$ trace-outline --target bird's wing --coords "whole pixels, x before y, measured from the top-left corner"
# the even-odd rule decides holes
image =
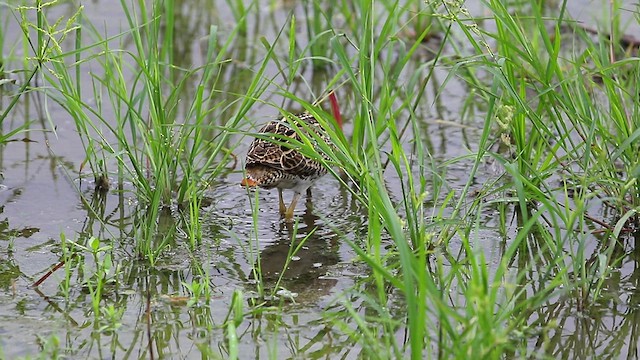
[[[307,176],[315,174],[321,166],[318,162],[303,155],[298,151],[277,143],[287,142],[286,137],[302,141],[299,135],[285,120],[271,121],[261,128],[259,132],[265,134],[277,134],[280,136],[273,136],[269,138],[257,138],[253,140],[248,151],[246,162],[247,167],[258,165],[267,166],[276,169],[302,176]],[[310,115],[306,116],[303,114],[297,116],[302,120],[308,122],[308,117],[313,117]],[[312,127],[316,124],[308,124]],[[298,128],[303,128],[299,124]]]

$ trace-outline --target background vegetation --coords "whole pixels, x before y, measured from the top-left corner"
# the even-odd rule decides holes
[[[48,106],[58,106],[72,120],[84,152],[69,174],[89,215],[81,234],[62,234],[56,238],[57,270],[50,279],[58,300],[85,313],[94,338],[83,335],[82,347],[53,335],[42,340],[38,356],[172,357],[183,353],[179,345],[169,345],[171,336],[187,326],[161,318],[172,311],[154,311],[153,304],[160,299],[188,313],[194,330],[193,343],[201,357],[236,358],[250,349],[269,358],[291,357],[396,358],[546,358],[635,354],[638,322],[634,321],[635,297],[615,286],[629,261],[633,270],[625,279],[637,279],[635,249],[640,211],[640,118],[638,41],[626,34],[622,15],[638,15],[621,1],[602,2],[610,17],[595,30],[569,18],[565,2],[487,0],[482,2],[483,16],[471,15],[463,1],[303,1],[293,4],[252,1],[124,1],[120,3],[126,20],[119,34],[105,34],[98,23],[89,21],[82,6],[71,2],[73,11],[59,12],[61,3],[37,1],[2,4],[2,33],[11,23],[22,30],[17,40],[0,35],[3,142],[40,131],[55,133],[59,120],[48,113]],[[243,147],[255,130],[257,108],[275,113],[305,109],[315,114],[324,125],[335,147],[306,141],[296,144],[306,154],[326,153],[331,175],[365,218],[356,234],[331,223],[331,215],[317,211],[334,237],[351,248],[349,262],[360,269],[348,288],[334,292],[315,320],[297,326],[316,335],[293,338],[282,318],[296,307],[283,275],[315,230],[290,228],[291,242],[279,276],[270,279],[261,260],[259,222],[264,221],[260,194],[246,193],[252,207],[250,236],[225,228],[252,267],[248,279],[238,274],[232,289],[216,290],[210,250],[211,220],[217,182],[240,171]],[[42,130],[12,120],[18,105],[37,92],[45,101]],[[428,135],[434,125],[464,130],[457,151],[441,154]],[[318,107],[331,89],[339,95],[347,123],[344,134],[335,127],[329,114]],[[615,331],[601,335],[605,322],[597,312],[615,305],[626,307],[625,319]],[[161,280],[167,261],[178,252],[189,264],[188,278]],[[127,211],[117,215],[105,211],[106,192],[128,199]],[[115,334],[135,308],[139,321],[127,340]],[[190,63],[188,41],[198,42],[202,60]],[[489,229],[499,253],[488,253],[482,246]],[[599,340],[581,348],[577,327]],[[455,100],[457,112],[445,115],[441,106]],[[76,178],[91,183],[95,191],[83,191]],[[161,298],[163,283],[176,292]],[[457,168],[466,177],[455,180],[449,175]],[[216,296],[223,297],[224,309],[216,308]],[[190,27],[207,30],[200,37]],[[465,93],[454,97],[451,88]]]

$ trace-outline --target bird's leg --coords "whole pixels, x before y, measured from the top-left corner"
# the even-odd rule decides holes
[[[299,192],[295,192],[293,196],[293,198],[290,205],[285,214],[285,221],[290,222],[294,221],[293,220],[293,215],[297,202],[301,195]]]
[[[307,188],[306,194],[307,198],[311,198],[312,197],[312,193],[311,188],[312,187]]]
[[[286,213],[287,209],[284,202],[283,197],[283,190],[280,188],[278,188],[279,198],[279,211],[280,215],[284,215]]]

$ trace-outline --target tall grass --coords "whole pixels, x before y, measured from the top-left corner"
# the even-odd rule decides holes
[[[390,44],[397,37],[396,19],[397,3],[388,4],[385,16],[378,16],[370,2],[358,2],[360,19],[351,40],[357,51],[351,58],[342,43],[333,41],[343,68],[358,70],[346,72],[356,98],[362,99],[355,114],[350,151],[339,154],[348,158],[337,162],[362,164],[366,171],[343,166],[361,186],[369,211],[368,242],[353,245],[354,250],[372,269],[371,283],[377,291],[360,294],[368,305],[365,319],[352,309],[346,308],[358,332],[348,332],[355,342],[363,343],[364,357],[398,357],[406,353],[417,359],[429,354],[440,358],[499,357],[509,353],[523,356],[529,352],[512,333],[525,327],[531,312],[522,310],[537,307],[561,293],[574,293],[583,305],[595,300],[601,286],[602,264],[617,264],[613,246],[602,249],[600,268],[590,266],[585,254],[586,232],[593,217],[587,214],[595,197],[627,206],[614,205],[621,219],[608,226],[613,244],[623,228],[629,228],[629,220],[636,221],[635,193],[637,156],[630,162],[619,159],[626,150],[638,155],[633,144],[638,127],[632,119],[637,107],[636,92],[621,91],[638,86],[625,80],[624,87],[615,75],[604,79],[605,109],[594,103],[580,104],[577,99],[588,101],[598,89],[584,87],[584,60],[592,61],[597,65],[609,56],[592,56],[598,43],[583,37],[587,48],[582,54],[564,46],[560,29],[566,22],[565,2],[561,4],[558,16],[550,20],[543,17],[541,5],[532,3],[529,17],[513,16],[503,2],[488,2],[497,29],[495,33],[483,32],[464,8],[442,2],[441,28],[455,25],[470,46],[453,48],[460,59],[451,69],[464,67],[471,71],[459,71],[460,77],[474,87],[488,104],[475,162],[466,186],[459,192],[449,192],[440,210],[436,204],[429,212],[424,207],[428,189],[425,173],[440,174],[426,149],[417,146],[414,153],[407,153],[395,124],[398,93],[405,89],[396,86],[393,69],[384,61],[394,49]],[[505,185],[484,191],[502,195],[503,201],[513,204],[518,219],[516,236],[508,242],[498,269],[491,269],[473,234],[480,225],[483,198],[466,206],[474,176],[488,155],[501,163],[509,180]],[[395,203],[389,198],[382,174],[385,154],[392,165],[390,171],[402,181],[402,201]],[[406,342],[398,343],[396,332],[401,326],[387,309],[398,294],[404,300],[400,314],[406,317]],[[550,274],[542,288],[530,295],[527,275],[537,261],[543,265],[534,271]],[[612,176],[594,188],[590,169],[596,164]],[[450,218],[427,214],[440,214],[450,198],[458,198]],[[415,178],[409,158],[418,155],[421,171]],[[481,68],[492,80],[485,83],[474,74]],[[501,141],[508,153],[495,153],[491,147]],[[450,253],[451,245],[460,242],[463,250],[456,256]],[[511,264],[517,257],[525,260],[524,267],[512,269]],[[496,124],[503,126],[503,136],[496,138]],[[531,247],[542,250],[527,261]],[[621,119],[605,122],[604,112]],[[637,63],[632,59],[619,62],[616,67]],[[387,237],[395,246],[382,250]],[[601,150],[596,159],[592,154],[595,148]],[[550,22],[557,32],[547,31]],[[444,297],[453,291],[461,296]],[[583,191],[573,192],[576,183]],[[421,126],[414,118],[412,128]],[[628,164],[619,170],[614,164]],[[624,190],[617,194],[610,187]],[[562,180],[560,189],[553,183]]]
[[[340,185],[367,211],[366,236],[350,240],[342,235],[366,275],[341,294],[323,314],[324,329],[348,345],[329,354],[356,352],[360,358],[507,358],[557,355],[547,340],[556,328],[541,315],[543,307],[568,298],[578,312],[601,300],[606,278],[621,264],[620,241],[637,228],[640,192],[638,59],[629,55],[620,43],[622,25],[614,15],[607,35],[594,36],[569,18],[564,0],[550,17],[543,2],[533,1],[514,4],[491,0],[484,3],[489,16],[476,19],[461,2],[355,1],[305,2],[303,20],[292,11],[269,38],[261,35],[251,18],[262,9],[260,2],[226,1],[235,24],[222,35],[214,24],[201,41],[207,46],[201,66],[178,66],[177,2],[156,0],[121,4],[129,28],[114,36],[103,34],[83,17],[81,8],[67,19],[48,20],[45,3],[38,1],[36,8],[18,8],[26,41],[34,56],[23,85],[1,116],[5,118],[36,77],[46,85],[38,89],[70,113],[85,149],[87,164],[100,191],[112,180],[117,192],[131,191],[137,203],[128,233],[138,258],[145,259],[144,271],[153,272],[164,251],[174,245],[179,232],[192,255],[203,242],[202,203],[209,184],[232,168],[237,135],[253,135],[247,116],[257,104],[287,114],[291,103],[313,114],[324,127],[332,143],[326,145],[316,133],[299,128],[303,141],[286,144],[323,163]],[[288,308],[287,301],[274,301],[290,261],[305,242],[294,244],[274,286],[263,277],[258,239],[259,195],[251,193],[253,232],[249,239],[233,234],[248,256],[257,297],[246,298],[243,290],[234,290],[225,319],[214,325],[210,318],[200,318],[208,329],[223,333],[222,355],[239,358],[243,326],[272,314],[278,320]],[[62,237],[67,271],[61,289],[70,291],[71,263],[92,275],[82,276],[97,323],[101,314],[113,330],[122,314],[114,306],[102,308],[108,283],[124,282],[125,271],[118,267],[113,246],[92,237],[70,244]],[[475,131],[477,139],[458,157],[445,159],[422,137],[434,119],[422,119],[418,109],[433,106],[447,97],[447,85],[454,84],[469,89],[464,104],[481,103],[479,115],[462,108],[457,126]],[[212,271],[194,260],[195,278],[176,285],[190,296],[189,308],[210,304]],[[349,133],[342,133],[322,106],[329,90],[345,98]],[[491,222],[498,225],[497,253],[488,253],[482,233]],[[454,166],[464,166],[469,176],[456,184],[449,182],[447,170]],[[80,78],[89,64],[96,64],[88,90]],[[324,79],[319,89],[304,78],[310,73]],[[478,179],[488,179],[487,166],[495,166],[501,173],[480,184]],[[439,89],[429,90],[439,73],[446,78]],[[95,202],[86,201],[96,216],[102,213]],[[610,10],[618,14],[621,5],[614,1]],[[606,218],[601,209],[611,209],[614,215]],[[272,92],[283,102],[267,100]],[[271,347],[268,354],[275,359],[279,353]],[[389,178],[399,185],[389,190]],[[214,352],[208,345],[202,354]]]
[[[220,47],[216,27],[211,27],[205,42],[207,50],[204,65],[190,69],[176,67],[174,57],[174,3],[170,1],[155,1],[150,3],[140,2],[134,6],[121,2],[130,30],[108,38],[82,19],[81,7],[61,32],[43,16],[46,7],[36,9],[40,23],[36,29],[54,29],[51,34],[43,30],[38,31],[38,39],[58,33],[76,35],[75,49],[64,51],[58,44],[65,39],[59,37],[50,48],[43,44],[37,47],[47,49],[45,61],[48,70],[40,73],[43,79],[50,87],[45,89],[48,96],[64,108],[73,118],[86,150],[86,163],[94,175],[96,190],[108,190],[112,178],[119,191],[127,191],[125,184],[132,184],[144,216],[138,215],[137,235],[140,255],[154,262],[166,243],[153,241],[158,233],[157,221],[160,207],[185,206],[193,211],[185,215],[194,226],[189,231],[194,247],[198,240],[198,203],[211,180],[225,172],[234,148],[229,148],[227,140],[239,127],[240,121],[265,89],[264,66],[252,76],[247,89],[240,89],[231,103],[221,96],[234,92],[232,88],[221,88],[220,77],[237,34],[244,34],[238,26]],[[84,90],[80,76],[85,66],[98,63],[100,71],[92,72],[92,87]],[[127,50],[124,41],[132,38],[133,50]],[[90,45],[83,45],[82,38],[92,38]],[[186,102],[185,111],[180,111],[179,105]],[[193,82],[196,88],[185,93]],[[220,118],[229,120],[219,125]],[[87,91],[93,95],[87,99]]]
[[[10,85],[16,82],[16,79],[4,78],[10,72],[23,74],[23,78],[18,82],[19,86],[12,95],[9,101],[0,112],[0,125],[4,126],[5,121],[22,98],[29,93],[32,83],[43,68],[50,60],[52,48],[58,46],[59,42],[64,40],[68,33],[74,30],[72,20],[64,26],[59,26],[54,34],[48,33],[43,29],[42,25],[46,20],[41,11],[36,18],[35,23],[27,19],[25,7],[21,7],[15,16],[20,15],[20,27],[24,35],[22,39],[22,46],[25,53],[30,54],[22,59],[24,69],[20,70],[9,69],[4,60],[10,60],[17,44],[6,44],[11,47],[9,55],[4,54],[0,55],[0,89],[4,90]],[[0,144],[4,144],[11,140],[15,135],[29,129],[31,122],[26,120],[25,122],[10,129],[5,133],[4,129],[0,138]],[[5,49],[5,43],[0,39],[0,49]],[[0,29],[0,38],[4,39],[4,35]],[[42,3],[38,2],[36,6],[40,7]]]

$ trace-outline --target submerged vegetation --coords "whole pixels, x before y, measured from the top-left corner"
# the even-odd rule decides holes
[[[463,1],[214,1],[120,1],[122,16],[117,33],[104,28],[103,19],[91,19],[79,2],[36,1],[0,3],[0,119],[3,123],[2,143],[44,135],[49,152],[64,145],[48,145],[65,121],[72,125],[84,151],[64,170],[88,214],[78,233],[47,234],[54,239],[52,271],[22,275],[19,292],[46,290],[58,319],[49,333],[18,349],[0,341],[0,347],[11,356],[149,358],[164,357],[247,358],[249,353],[268,358],[554,358],[635,356],[639,324],[635,318],[638,261],[635,246],[640,237],[640,61],[637,56],[640,41],[624,34],[629,23],[637,25],[637,14],[617,0],[600,4],[611,15],[595,31],[570,17],[566,2],[483,0],[483,15],[470,13]],[[307,138],[293,146],[325,164],[347,211],[335,214],[320,208],[290,224],[275,223],[286,239],[284,256],[277,262],[264,249],[265,200],[262,193],[241,189],[241,157],[264,117],[303,109],[312,113],[325,128],[332,146]],[[325,98],[330,91],[337,93],[346,122],[344,134],[333,125]],[[314,269],[289,277],[294,263],[308,252],[324,258]],[[222,212],[221,193],[232,191],[244,200],[248,211]],[[38,129],[27,116],[19,123],[20,107],[41,106]],[[27,255],[14,251],[13,241],[25,232],[4,235],[9,259]],[[236,263],[219,261],[220,256],[243,257],[247,272]],[[320,280],[345,282],[334,290],[319,289]],[[344,244],[348,258],[336,259],[338,244]],[[15,280],[11,259],[1,272]],[[330,239],[319,248],[311,239],[318,235]],[[16,292],[4,280],[3,293]],[[311,315],[300,308],[322,307]]]

